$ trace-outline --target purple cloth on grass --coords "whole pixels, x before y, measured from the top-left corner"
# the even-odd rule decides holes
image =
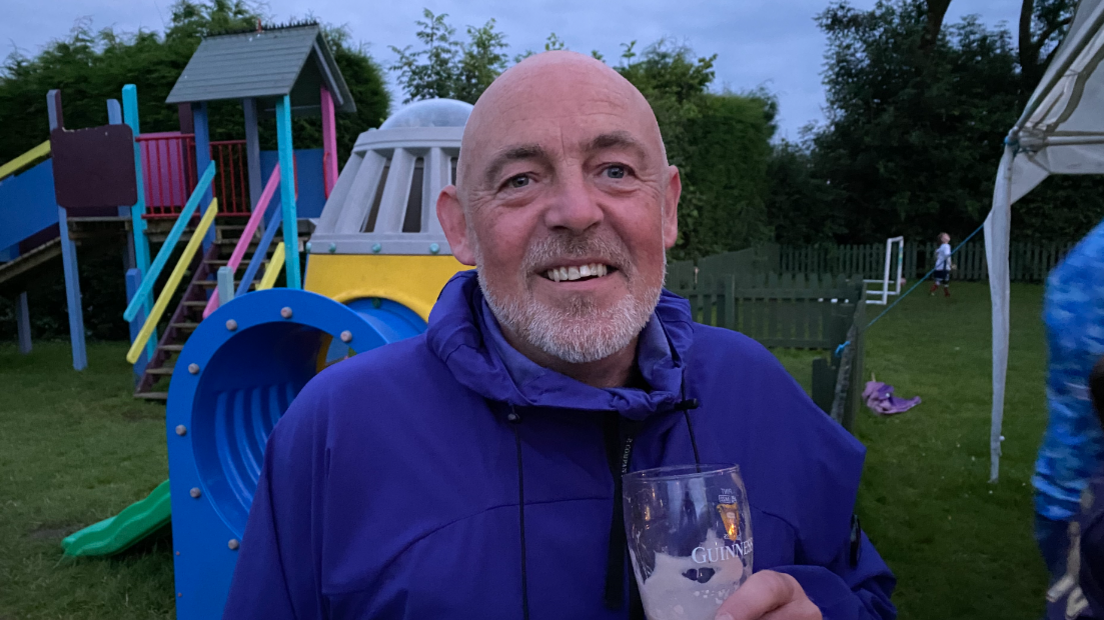
[[[894,387],[882,382],[868,381],[864,390],[863,397],[867,405],[876,415],[892,415],[904,412],[919,404],[922,399],[918,396],[908,400],[893,395]]]

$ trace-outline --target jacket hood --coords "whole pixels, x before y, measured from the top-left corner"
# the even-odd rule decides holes
[[[593,411],[614,411],[629,419],[642,420],[655,413],[669,411],[682,399],[682,377],[688,352],[693,341],[692,321],[688,302],[664,290],[649,322],[639,340],[636,359],[637,367],[650,390],[627,388],[596,388],[540,366],[513,350],[499,351],[506,341],[487,331],[498,331],[498,323],[486,304],[474,269],[457,274],[444,287],[431,313],[426,337],[429,348],[445,363],[458,382],[486,398],[518,407],[535,407]],[[503,358],[503,353],[510,356],[509,362]]]

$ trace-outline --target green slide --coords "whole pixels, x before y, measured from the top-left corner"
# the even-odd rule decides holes
[[[123,551],[170,522],[171,518],[170,485],[167,479],[155,488],[146,498],[131,505],[118,514],[74,533],[63,539],[62,544],[65,555],[74,556],[88,556],[109,555]]]

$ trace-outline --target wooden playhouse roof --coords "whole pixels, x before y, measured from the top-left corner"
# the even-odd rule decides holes
[[[320,85],[325,84],[333,96],[336,111],[354,112],[356,108],[351,94],[318,25],[312,23],[205,37],[181,74],[166,100],[170,104],[251,98],[259,99],[263,109],[271,109],[276,99],[285,95],[291,95],[292,108],[296,113],[317,111],[320,105]]]

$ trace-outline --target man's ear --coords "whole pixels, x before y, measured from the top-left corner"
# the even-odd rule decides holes
[[[681,193],[681,178],[677,167],[672,165],[669,169],[669,178],[664,196],[663,229],[666,249],[671,249],[676,242],[678,235],[678,203]]]
[[[437,201],[437,215],[454,257],[462,264],[470,266],[475,266],[474,240],[469,238],[466,214],[458,198],[457,191],[455,185],[449,185],[442,190]]]

